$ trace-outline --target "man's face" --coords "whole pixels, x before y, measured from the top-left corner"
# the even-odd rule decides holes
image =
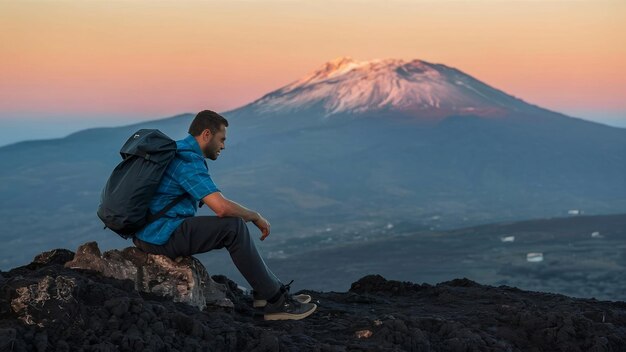
[[[215,134],[211,134],[210,130],[205,130],[204,132],[210,140],[205,146],[203,150],[205,157],[215,161],[220,154],[220,152],[225,148],[226,132],[226,128],[224,125],[220,125],[220,129]]]

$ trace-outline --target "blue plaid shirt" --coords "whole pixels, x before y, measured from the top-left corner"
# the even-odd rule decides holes
[[[179,202],[162,217],[151,223],[135,235],[141,240],[158,245],[166,243],[173,232],[182,222],[185,218],[194,216],[197,212],[198,202],[208,194],[220,191],[210,177],[204,156],[195,138],[190,133],[186,138],[176,141],[177,147],[176,155],[167,167],[154,197],[149,206],[151,213],[156,213],[162,209],[179,195],[185,193],[189,196]]]

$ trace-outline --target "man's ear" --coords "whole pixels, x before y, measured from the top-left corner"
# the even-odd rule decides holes
[[[205,137],[209,140],[211,139],[213,135],[211,131],[209,130],[211,129],[205,129],[204,131],[203,129],[202,135],[203,133],[203,137]]]

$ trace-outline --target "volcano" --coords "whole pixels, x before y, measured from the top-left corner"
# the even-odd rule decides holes
[[[271,189],[286,206],[280,210],[288,214],[296,206],[308,212],[315,209],[314,217],[326,219],[330,213],[337,219],[352,218],[356,208],[368,217],[419,221],[434,216],[443,219],[444,227],[473,223],[565,215],[571,209],[581,209],[588,214],[616,213],[626,209],[626,129],[612,127],[572,117],[531,104],[488,85],[457,69],[420,60],[382,59],[357,61],[349,57],[339,57],[326,63],[300,78],[240,108],[223,113],[234,122],[231,130],[243,138],[233,162],[250,167],[257,164],[268,175],[268,167],[279,169],[261,189]]]
[[[415,59],[409,62],[399,59],[378,59],[366,61],[357,61],[349,57],[339,57],[324,64],[320,68],[289,84],[264,96],[245,107],[253,110],[258,114],[293,113],[320,106],[323,118],[343,113],[356,114],[369,114],[390,111],[397,113],[410,115],[418,119],[441,119],[454,114],[469,114],[485,117],[500,117],[516,113],[538,113],[541,109],[489,86],[458,70],[441,64],[435,64]]]
[[[335,244],[356,236],[382,236],[385,224],[404,224],[384,233],[388,237],[401,228],[406,232],[429,228],[442,230],[495,222],[566,216],[571,213],[591,215],[626,213],[626,129],[607,126],[544,109],[498,90],[457,69],[420,60],[381,59],[362,61],[341,57],[325,63],[296,80],[238,108],[221,113],[229,120],[228,141],[218,161],[209,163],[209,171],[225,196],[260,212],[273,223],[275,242],[267,243],[267,250],[276,252],[288,237],[311,238],[297,242],[308,249],[333,240]],[[0,251],[3,268],[18,264],[49,247],[78,244],[97,235],[104,249],[120,245],[115,235],[102,233],[102,226],[95,214],[101,190],[112,169],[120,161],[119,148],[139,128],[156,128],[176,139],[184,138],[195,112],[127,126],[83,130],[60,139],[21,142],[0,148],[0,231],[6,244]],[[296,253],[299,247],[279,249]]]

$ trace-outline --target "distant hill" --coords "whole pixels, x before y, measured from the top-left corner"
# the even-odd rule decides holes
[[[626,212],[626,130],[573,118],[529,104],[490,86],[454,68],[418,60],[407,62],[395,59],[359,61],[344,57],[333,60],[299,79],[237,109],[222,113],[230,120],[226,148],[218,161],[209,163],[210,172],[226,196],[263,213],[272,222],[276,239],[311,234],[328,227],[409,222],[417,228],[430,226],[432,217],[439,219],[433,226],[443,229],[500,221],[564,215],[573,208],[588,214]],[[184,137],[194,113],[187,113],[165,119],[120,127],[87,129],[60,139],[22,142],[0,148],[0,235],[4,245],[0,252],[0,268],[31,258],[38,251],[61,244],[77,245],[91,239],[99,239],[104,249],[122,244],[111,232],[104,232],[95,214],[102,185],[120,158],[118,150],[129,135],[139,128],[157,128],[176,139]]]

